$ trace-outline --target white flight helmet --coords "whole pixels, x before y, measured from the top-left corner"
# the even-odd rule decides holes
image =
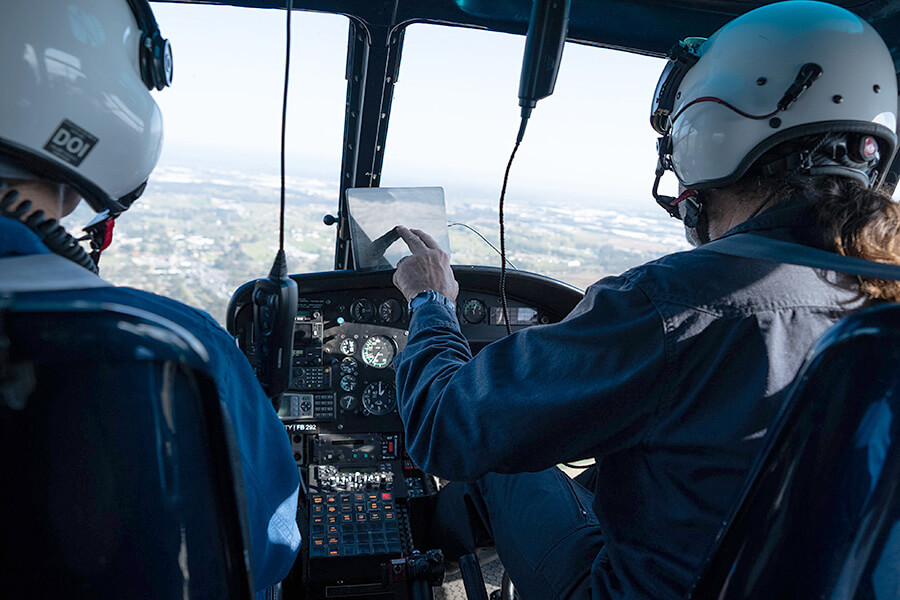
[[[890,52],[877,32],[861,18],[838,6],[814,1],[789,1],[769,5],[750,11],[719,29],[707,40],[689,37],[674,48],[654,96],[651,123],[662,136],[659,143],[660,160],[653,195],[672,216],[679,216],[673,199],[657,195],[658,180],[664,171],[671,168],[684,188],[696,190],[728,185],[740,179],[762,154],[784,142],[809,135],[831,133],[853,134],[859,161],[868,165],[861,178],[874,188],[882,183],[897,146],[896,125],[898,104],[896,72]],[[818,172],[852,176],[860,173],[836,163],[831,170],[820,168]]]
[[[108,210],[111,217],[123,212],[139,196],[159,158],[163,137],[161,112],[148,91],[154,88],[160,90],[172,82],[172,55],[168,41],[162,38],[147,0],[70,0],[64,3],[53,0],[1,0],[0,13],[0,179],[41,178],[70,185],[78,191],[98,214]]]

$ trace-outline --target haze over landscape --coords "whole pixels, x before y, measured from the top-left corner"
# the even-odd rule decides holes
[[[218,168],[162,166],[154,173],[145,195],[117,222],[113,244],[103,255],[100,274],[113,284],[140,288],[177,299],[207,311],[222,324],[228,300],[238,285],[267,274],[277,249],[278,176],[274,173],[248,172]],[[572,201],[520,202],[513,195],[506,199],[508,259],[519,269],[545,274],[583,288],[603,276],[617,273],[672,251],[687,248],[680,225],[661,210],[631,207],[585,208]],[[331,270],[334,258],[335,228],[323,225],[322,216],[336,213],[338,182],[308,177],[289,177],[287,187],[286,252],[291,273],[302,273]],[[464,199],[448,197],[448,221],[467,224],[499,247],[496,190],[469,191]],[[452,263],[499,266],[499,255],[466,227],[454,226],[449,229]],[[91,217],[82,207],[66,224],[75,231]]]
[[[241,284],[267,274],[277,249],[279,141],[284,60],[284,12],[219,6],[158,3],[153,6],[162,31],[172,42],[176,58],[174,86],[154,95],[164,114],[166,136],[162,157],[143,197],[117,223],[114,241],[101,260],[101,275],[112,283],[150,290],[204,309],[222,323],[230,294]],[[655,206],[649,192],[656,162],[655,135],[647,121],[650,96],[663,65],[662,59],[567,43],[555,93],[537,106],[511,173],[506,201],[508,258],[517,268],[553,276],[583,289],[595,280],[686,247],[680,225]],[[503,172],[518,129],[517,89],[524,39],[520,36],[417,23],[407,28],[380,180],[382,186],[443,186],[449,220],[475,228],[495,246],[499,246],[498,201]],[[294,274],[332,269],[336,228],[323,225],[322,216],[336,213],[346,94],[347,17],[298,12],[292,22],[291,79],[287,125],[287,258]],[[449,229],[452,262],[499,266],[499,255],[466,227],[454,226]],[[94,215],[84,206],[65,222],[74,234]],[[664,193],[674,192],[671,178],[663,182]]]

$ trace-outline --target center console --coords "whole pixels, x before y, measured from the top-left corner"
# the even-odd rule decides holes
[[[295,321],[291,386],[272,402],[288,433],[305,491],[298,515],[304,539],[300,558],[285,588],[285,596],[317,598],[408,598],[434,561],[419,544],[424,536],[423,501],[438,492],[433,478],[419,470],[406,454],[402,425],[397,410],[394,361],[406,345],[409,321],[406,301],[391,283],[392,271],[360,272],[341,271],[292,276],[300,290]],[[507,333],[498,291],[499,269],[484,267],[453,267],[461,288],[457,301],[459,323],[474,352]],[[506,285],[512,330],[555,322],[564,317],[581,298],[581,292],[565,284],[533,274],[510,271]],[[251,301],[252,281],[235,291],[228,310],[228,327],[252,363],[256,364]]]

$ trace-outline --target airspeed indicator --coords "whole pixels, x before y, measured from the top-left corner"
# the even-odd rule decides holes
[[[380,335],[369,337],[363,345],[361,355],[364,363],[374,368],[383,369],[390,366],[396,352],[393,343],[388,337]]]

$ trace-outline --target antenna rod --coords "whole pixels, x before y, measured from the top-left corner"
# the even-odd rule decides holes
[[[286,161],[286,124],[288,100],[290,62],[291,34],[291,17],[293,0],[287,0],[286,37],[285,68],[281,132],[280,165],[281,170],[280,175],[280,212],[279,235],[279,250],[283,252],[284,246],[285,218],[285,198],[286,192],[285,173],[286,169],[285,165]]]
[[[271,398],[275,398],[290,386],[293,374],[292,365],[292,356],[294,333],[294,321],[296,316],[298,299],[298,288],[296,283],[288,274],[284,249],[285,213],[285,168],[286,122],[290,57],[290,43],[292,0],[287,0],[287,25],[284,90],[282,120],[279,248],[268,277],[256,280],[252,297],[256,362],[255,367],[257,377],[265,393]]]

